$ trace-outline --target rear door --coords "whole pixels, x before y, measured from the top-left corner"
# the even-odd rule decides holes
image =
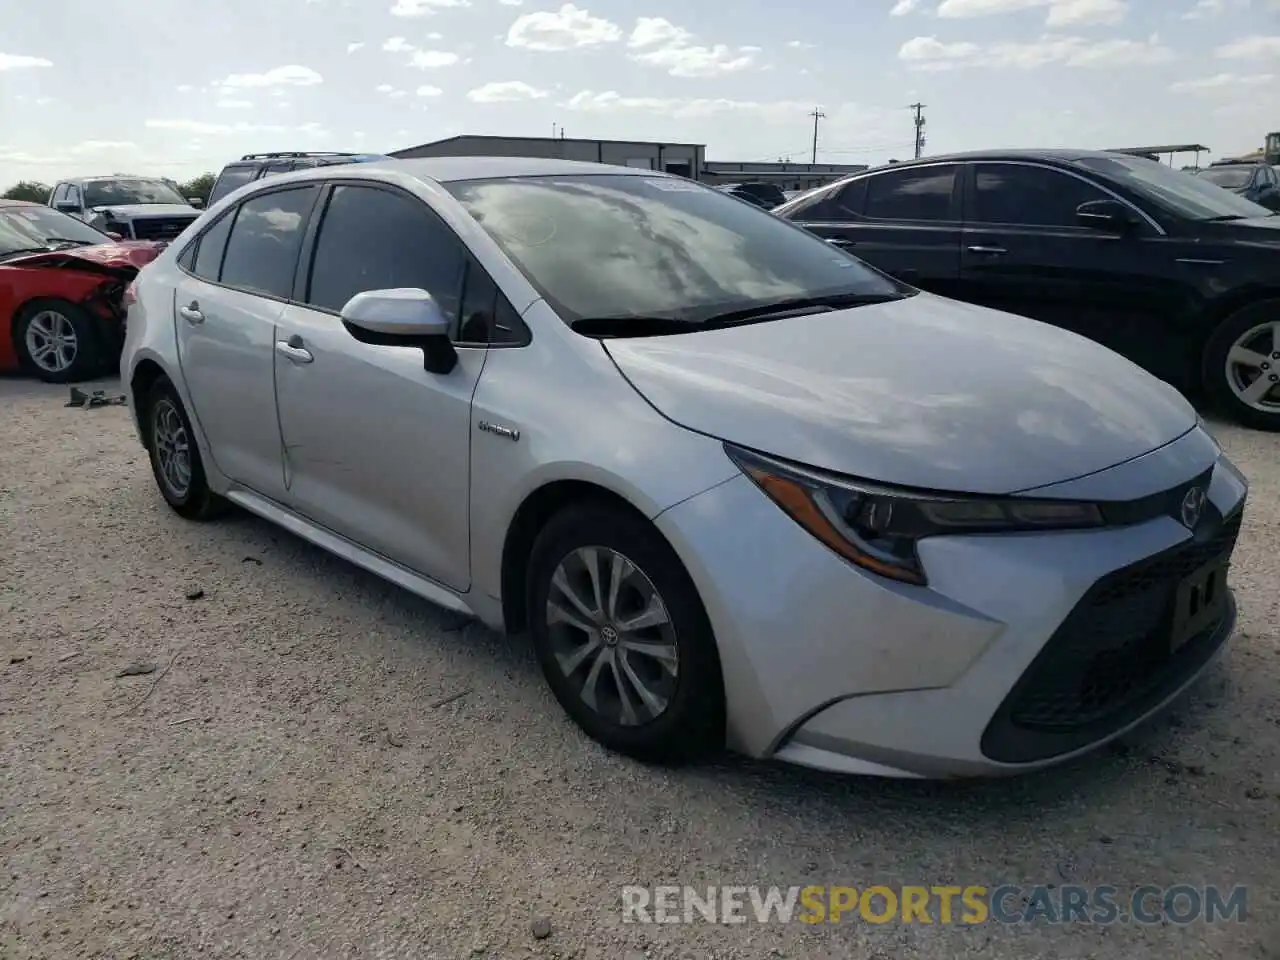
[[[961,186],[957,163],[944,163],[891,169],[857,178],[813,196],[789,215],[794,221],[890,275],[915,286],[945,296],[954,296],[960,272]]]
[[[1030,162],[1005,161],[970,163],[962,254],[961,299],[1041,320],[1086,335],[1137,360],[1158,354],[1175,318],[1184,313],[1188,295],[1185,270],[1178,269],[1176,248],[1141,212],[1126,203],[1135,222],[1131,231],[1123,235],[1080,225],[1075,210],[1086,201],[1119,199],[1083,176]]]
[[[201,234],[189,267],[179,259],[186,274],[175,288],[175,319],[182,370],[194,413],[209,442],[216,466],[230,479],[277,501],[284,497],[281,443],[276,414],[274,371],[276,326],[291,295],[301,244],[319,187],[301,186],[258,194],[218,218]]]

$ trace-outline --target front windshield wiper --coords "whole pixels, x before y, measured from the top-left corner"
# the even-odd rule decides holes
[[[24,254],[42,252],[51,252],[49,246],[39,246],[7,250],[0,254],[0,258],[7,258]]]
[[[703,329],[724,327],[801,315],[897,301],[911,296],[915,293],[894,291],[887,293],[852,293],[826,296],[789,298],[758,304],[751,307],[718,313],[705,318],[700,325]]]
[[[569,325],[571,329],[586,336],[603,339],[609,338],[655,336],[692,332],[700,328],[701,324],[694,323],[669,317],[633,315],[580,318],[571,321]]]

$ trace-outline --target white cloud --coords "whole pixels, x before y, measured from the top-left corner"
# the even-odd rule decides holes
[[[217,101],[216,106],[223,109],[251,109],[254,105],[251,101],[239,99],[224,98]]]
[[[1038,9],[1047,9],[1046,21],[1049,26],[1116,24],[1123,20],[1128,11],[1128,0],[942,0],[937,9],[937,15],[942,18],[971,18],[1009,14]]]
[[[389,12],[394,16],[410,18],[429,16],[434,14],[438,8],[449,8],[470,7],[470,0],[396,0]]]
[[[787,47],[794,49],[813,49],[815,45],[801,40],[792,40],[787,42]]]
[[[659,17],[642,17],[637,19],[627,45],[635,51],[630,55],[633,60],[666,69],[670,75],[680,77],[706,77],[741,71],[753,65],[760,47],[739,47],[735,49],[723,44],[708,46],[693,44],[694,36],[687,30]]]
[[[69,154],[78,155],[111,152],[137,151],[137,145],[129,141],[115,141],[89,140],[76,144],[68,149]]]
[[[1280,36],[1252,35],[1218,47],[1215,51],[1217,57],[1227,59],[1260,59],[1272,57],[1280,57]]]
[[[418,86],[415,92],[418,97],[438,97],[444,92],[438,87],[427,85]]]
[[[1054,64],[1071,67],[1108,67],[1148,65],[1173,60],[1173,52],[1155,34],[1145,41],[1118,39],[1096,41],[1078,36],[1047,35],[1035,42],[1000,42],[984,45],[967,42],[945,43],[934,37],[916,37],[901,45],[898,56],[912,69],[936,71],[968,67],[1014,68],[1030,69]]]
[[[348,54],[355,52],[361,49],[366,45],[362,42],[353,42],[347,44],[346,50]]]
[[[426,35],[426,39],[436,41],[443,39],[443,35],[438,32],[431,32]]]
[[[412,56],[409,65],[422,69],[436,68],[456,64],[460,59],[457,53],[444,51],[426,50],[415,50]]]
[[[54,66],[52,61],[38,57],[0,53],[0,72],[9,70],[39,68],[48,68]]]
[[[890,15],[895,17],[908,15],[918,9],[920,0],[899,0],[890,11]]]
[[[321,84],[323,79],[319,73],[308,67],[297,65],[287,65],[271,69],[261,74],[233,74],[218,82],[218,86],[235,89],[266,88],[289,86],[309,86]]]
[[[487,83],[467,93],[467,99],[477,103],[493,103],[522,101],[545,98],[549,92],[534,87],[522,81],[504,81]]]
[[[177,92],[185,94],[190,93],[194,90],[194,86],[187,84],[182,84],[175,88]]]
[[[1212,19],[1222,16],[1232,9],[1246,9],[1249,5],[1249,0],[1197,0],[1194,6],[1183,15],[1182,19],[1189,20]],[[1273,2],[1272,6],[1276,6]]]
[[[391,37],[383,43],[381,48],[383,51],[397,53],[404,52],[408,52],[414,49],[412,45],[408,43],[404,37]]]
[[[375,88],[375,92],[386,94],[391,93],[395,88],[390,84],[381,84]]]
[[[566,3],[557,11],[540,11],[523,15],[513,21],[506,38],[506,46],[550,52],[614,43],[621,39],[622,31],[619,26],[605,19],[593,16],[587,10],[578,8],[572,3]]]
[[[296,126],[287,126],[256,124],[242,121],[233,124],[215,123],[185,119],[148,119],[143,122],[146,128],[151,129],[190,133],[197,135],[225,135],[251,133],[287,133],[317,134],[324,132],[318,124],[312,123]]]
[[[1272,74],[1239,75],[1232,73],[1220,73],[1214,75],[1194,80],[1174,82],[1170,87],[1172,92],[1203,94],[1222,92],[1234,93],[1244,89],[1269,86],[1275,83],[1277,78]]]

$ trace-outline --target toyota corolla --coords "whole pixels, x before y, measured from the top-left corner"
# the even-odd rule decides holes
[[[438,158],[311,170],[247,185],[213,206],[136,279],[121,372],[161,496],[182,516],[203,521],[235,503],[432,601],[506,631],[529,631],[541,670],[564,711],[595,740],[649,760],[683,761],[722,747],[835,771],[933,777],[1015,773],[1070,758],[1110,740],[1172,702],[1222,651],[1237,616],[1227,578],[1248,486],[1177,391],[1113,352],[1063,329],[916,291],[773,215],[684,178],[618,167],[516,158]]]

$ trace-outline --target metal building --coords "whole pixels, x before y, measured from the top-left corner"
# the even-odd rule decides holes
[[[390,156],[402,159],[443,156],[512,156],[562,159],[602,163],[656,170],[688,177],[715,185],[755,181],[774,183],[786,190],[798,190],[821,185],[866,169],[867,165],[752,162],[718,162],[705,160],[705,145],[667,142],[603,140],[570,138],[462,135],[390,152]]]
[[[602,163],[657,170],[697,179],[704,164],[704,146],[699,144],[575,139],[571,138],[506,137],[471,135],[461,135],[392,152],[390,156],[402,159],[444,156],[510,156],[548,158]]]

